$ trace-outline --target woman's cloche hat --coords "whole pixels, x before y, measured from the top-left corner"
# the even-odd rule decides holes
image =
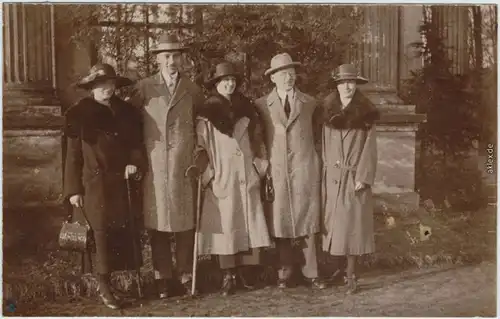
[[[240,84],[242,79],[242,75],[238,72],[233,64],[229,62],[225,61],[216,65],[215,71],[211,77],[211,78],[206,81],[205,84],[206,87],[209,88],[213,87],[218,81],[224,77],[228,76],[232,76],[236,78],[237,86]]]
[[[119,76],[111,65],[106,63],[99,63],[91,67],[89,74],[77,82],[76,86],[85,89],[91,89],[96,83],[108,80],[114,80],[116,84],[116,88],[118,88],[130,85],[134,83],[134,81],[126,77]]]
[[[267,76],[272,74],[280,70],[285,69],[291,67],[297,67],[302,65],[300,62],[296,62],[292,60],[291,56],[287,53],[282,53],[274,56],[271,60],[270,64],[270,68],[265,71],[264,75]]]
[[[359,84],[364,84],[368,82],[368,79],[360,76],[359,73],[356,68],[353,64],[342,64],[336,69],[332,72],[332,77],[335,83],[336,82],[348,80],[353,80],[357,82]]]
[[[181,51],[186,51],[188,48],[183,45],[180,41],[177,36],[171,34],[165,33],[161,35],[160,36],[158,40],[158,44],[154,46],[149,51],[155,54],[162,52]]]

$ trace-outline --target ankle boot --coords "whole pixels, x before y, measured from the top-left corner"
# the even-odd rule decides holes
[[[99,293],[99,297],[106,307],[116,310],[116,309],[120,309],[120,306],[118,302],[113,294],[111,290],[110,275],[108,274],[99,274],[98,277],[98,281],[99,285],[98,289]]]
[[[233,270],[232,269],[230,270],[226,270],[224,271],[222,288],[222,294],[223,296],[227,296],[233,293],[235,288],[236,282],[236,277]]]
[[[167,280],[165,279],[155,279],[155,285],[157,292],[158,296],[160,299],[164,299],[169,297],[168,284]]]
[[[358,288],[357,287],[357,279],[355,275],[353,273],[353,275],[349,277],[349,276],[344,277],[344,282],[345,280],[347,291],[346,289],[346,294],[350,295],[356,293]]]

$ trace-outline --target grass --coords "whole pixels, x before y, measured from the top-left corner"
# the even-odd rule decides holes
[[[462,264],[494,259],[496,255],[496,211],[494,206],[480,211],[455,213],[436,210],[431,212],[421,209],[412,213],[386,212],[375,216],[377,253],[361,259],[362,270],[389,269],[412,267],[423,267],[439,264]],[[53,300],[60,297],[92,296],[96,294],[97,283],[91,276],[80,276],[80,267],[78,255],[59,250],[55,239],[59,223],[55,221],[52,226],[44,229],[45,235],[39,234],[34,242],[24,241],[25,245],[21,248],[13,246],[4,249],[4,300],[11,299],[21,302],[27,302],[38,299]],[[205,255],[199,262],[199,284],[201,292],[209,292],[220,287],[220,273],[215,262]],[[273,266],[274,250],[270,248],[264,255],[265,264],[258,272],[260,282],[264,285],[274,284],[276,277],[276,272]],[[141,270],[146,292],[152,292],[152,269],[149,246],[145,245],[144,253],[145,266]],[[132,272],[122,272],[114,275],[113,280],[120,289],[125,291],[136,290]],[[335,270],[337,264],[333,257],[319,254],[320,271],[327,277]],[[420,238],[422,226],[430,228],[430,236]],[[19,234],[19,228],[7,228],[16,229]]]

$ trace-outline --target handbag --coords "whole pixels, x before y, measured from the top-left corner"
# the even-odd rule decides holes
[[[77,221],[72,222],[72,213],[70,213],[65,221],[63,221],[59,235],[58,241],[61,248],[65,250],[84,252],[89,248],[91,239],[90,226],[84,215],[85,220],[84,224]],[[82,212],[83,214],[83,209],[79,208]]]
[[[268,169],[264,177],[262,178],[261,183],[261,197],[262,201],[269,203],[270,203],[274,202],[275,196],[272,177],[270,172]]]

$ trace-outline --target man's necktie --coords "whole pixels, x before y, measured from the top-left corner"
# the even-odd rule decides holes
[[[168,89],[171,94],[173,94],[175,87],[175,82],[176,81],[172,80],[167,84]]]
[[[286,94],[284,106],[284,110],[287,118],[289,118],[289,116],[291,111],[290,102],[289,104],[288,94]]]

